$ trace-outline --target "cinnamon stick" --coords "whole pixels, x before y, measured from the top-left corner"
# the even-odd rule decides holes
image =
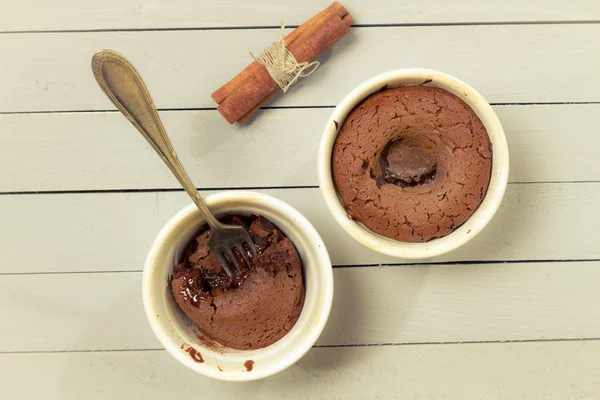
[[[243,116],[239,119],[236,121],[239,123],[243,123],[249,119],[257,110],[261,108],[264,104],[278,93],[278,91],[274,91],[267,96],[259,103],[255,106]],[[353,21],[352,17],[348,14],[346,14],[342,19],[346,24],[346,25],[350,26],[353,22]]]
[[[275,91],[270,94],[266,97],[259,103],[256,105],[247,113],[239,119],[236,121],[239,123],[243,123],[246,121],[259,109],[269,100],[277,94],[278,92]]]
[[[348,14],[344,7],[338,2],[336,0],[334,3],[314,16],[287,35],[284,39],[287,47],[291,44],[311,26],[321,23],[324,16],[330,13],[342,17]],[[219,104],[227,97],[243,84],[258,69],[263,66],[256,62],[254,62],[249,65],[240,73],[230,81],[214,92],[213,91],[212,97],[215,102]]]
[[[263,65],[254,61],[239,74],[212,94],[212,98],[219,104],[217,108],[228,122],[244,122],[270,98],[281,89],[277,84]],[[286,36],[284,40],[288,49],[300,63],[313,61],[317,56],[348,33],[353,22],[352,18],[341,4],[336,1],[330,6],[313,17]]]

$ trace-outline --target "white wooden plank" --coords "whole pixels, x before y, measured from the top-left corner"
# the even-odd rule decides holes
[[[224,399],[394,399],[435,399],[454,400],[477,399],[557,400],[572,399],[595,400],[600,390],[598,371],[600,367],[600,341],[581,342],[435,345],[353,348],[321,348],[312,350],[294,366],[272,378],[245,384],[216,381],[198,375],[182,366],[164,351],[87,353],[9,354],[0,355],[0,371],[3,377],[0,393],[3,398],[48,399],[83,398],[87,399],[124,398],[162,399],[167,398],[183,398],[200,393],[205,397]]]
[[[5,344],[0,345],[0,351],[40,351],[131,349],[161,348],[160,344],[153,334],[145,316],[141,296],[141,272],[131,273],[108,273],[41,275],[8,275],[0,276],[1,299],[0,314],[11,323],[5,324],[0,337]]]
[[[130,193],[0,196],[0,241],[3,245],[3,259],[0,265],[0,272],[97,271],[140,270],[152,240],[165,222],[189,201],[184,192],[158,193]],[[597,205],[600,197],[600,183],[581,183],[577,184],[541,184],[509,185],[503,204],[498,213],[486,230],[460,249],[429,261],[482,260],[596,259],[600,257],[596,232],[600,219]],[[335,265],[354,265],[398,262],[402,260],[380,255],[355,242],[335,222],[327,210],[317,188],[311,189],[294,189],[260,190],[286,201],[295,207],[311,221],[324,239]]]
[[[177,188],[181,186],[153,150],[129,122],[119,113],[69,113],[65,114],[18,114],[0,115],[0,145],[7,153],[5,157],[0,157],[0,191],[154,188]],[[198,187],[233,187],[298,186],[317,185],[316,158],[321,133],[330,110],[269,110],[263,120],[258,120],[246,130],[237,127],[228,132],[220,115],[215,111],[192,111],[162,112],[162,118],[180,158]]]
[[[560,25],[463,26],[359,28],[323,55],[321,69],[277,101],[276,105],[333,105],[359,83],[381,72],[402,67],[427,67],[444,71],[470,83],[492,102],[545,102],[598,101],[600,82],[593,76],[600,62],[600,48],[589,46],[589,38],[600,36],[600,24]],[[233,30],[67,33],[45,34],[6,34],[0,42],[0,52],[8,62],[0,64],[0,112],[114,109],[97,85],[91,74],[89,63],[93,52],[100,48],[112,48],[125,54],[136,65],[147,82],[159,108],[215,107],[209,94],[236,74],[250,61],[248,50],[258,52],[267,44],[278,38],[278,29],[253,30]]]
[[[4,150],[0,162],[0,188],[1,192],[112,189],[176,188],[180,185],[133,127],[119,113],[101,113],[13,114],[0,115],[0,147]],[[235,127],[230,131],[223,125],[219,114],[213,111],[192,111],[162,112],[163,120],[178,152],[196,185],[206,188],[219,187],[261,187],[318,185],[316,174],[316,157],[323,126],[330,113],[331,109],[268,109],[248,127]],[[511,182],[578,181],[600,180],[600,117],[600,104],[587,105],[499,106],[494,107],[504,125],[511,152]]]
[[[240,0],[216,1],[176,0],[167,1],[151,0],[106,0],[99,2],[68,0],[56,0],[51,3],[40,0],[27,0],[10,4],[0,16],[0,27],[4,31],[87,29],[160,28],[277,25],[282,18],[289,25],[298,25],[329,4],[328,0],[306,0],[292,5],[273,0],[264,0],[259,3]],[[485,2],[474,0],[447,1],[435,0],[416,2],[400,2],[392,0],[374,0],[367,2],[356,0],[341,1],[360,24],[395,23],[495,22],[500,21],[564,21],[600,19],[600,7],[595,0],[577,0],[570,2],[559,0],[531,0],[524,2],[516,0]]]
[[[510,172],[509,181],[514,182],[562,181],[574,181],[597,180],[600,175],[600,154],[588,154],[585,149],[589,146],[600,146],[600,105],[571,105],[547,106],[494,106],[495,110],[503,124],[509,145],[510,161]],[[584,118],[580,123],[578,118]]]
[[[339,268],[334,269],[336,292],[330,319],[317,345],[495,341],[587,338],[600,336],[600,262],[505,264],[458,266],[371,267]],[[145,319],[141,298],[141,272],[126,273],[31,275],[0,275],[0,314],[7,323],[1,334],[0,352],[30,351],[99,350],[160,348]],[[40,335],[39,326],[44,326],[44,334]]]

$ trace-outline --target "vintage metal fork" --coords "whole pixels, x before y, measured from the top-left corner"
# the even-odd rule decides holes
[[[93,73],[99,85],[108,97],[115,105],[139,131],[145,137],[169,168],[198,208],[210,227],[211,231],[208,241],[208,247],[218,260],[228,275],[232,276],[240,273],[241,267],[239,260],[234,254],[234,250],[238,252],[249,266],[249,257],[256,254],[255,246],[249,234],[243,227],[223,224],[216,219],[204,201],[181,164],[175,151],[168,137],[149,92],[142,78],[129,61],[118,53],[111,50],[100,50],[92,57],[92,67]],[[229,263],[225,256],[229,257]]]

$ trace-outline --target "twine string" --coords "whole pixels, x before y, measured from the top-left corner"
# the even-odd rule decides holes
[[[281,36],[279,42],[274,42],[263,51],[259,56],[255,56],[252,52],[249,52],[255,61],[263,65],[284,93],[300,78],[309,77],[320,65],[319,61],[298,63],[295,57],[288,49],[285,44],[284,35],[284,25],[282,21],[281,26]]]

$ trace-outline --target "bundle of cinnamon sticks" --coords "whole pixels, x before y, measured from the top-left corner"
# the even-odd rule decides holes
[[[239,74],[212,94],[212,98],[218,105],[217,109],[229,123],[243,123],[268,100],[281,89],[263,65],[255,61],[247,67]],[[293,55],[298,63],[311,62],[321,53],[330,47],[348,33],[353,22],[352,17],[340,3],[336,1],[330,6],[301,25],[286,36],[284,40],[287,48]]]

